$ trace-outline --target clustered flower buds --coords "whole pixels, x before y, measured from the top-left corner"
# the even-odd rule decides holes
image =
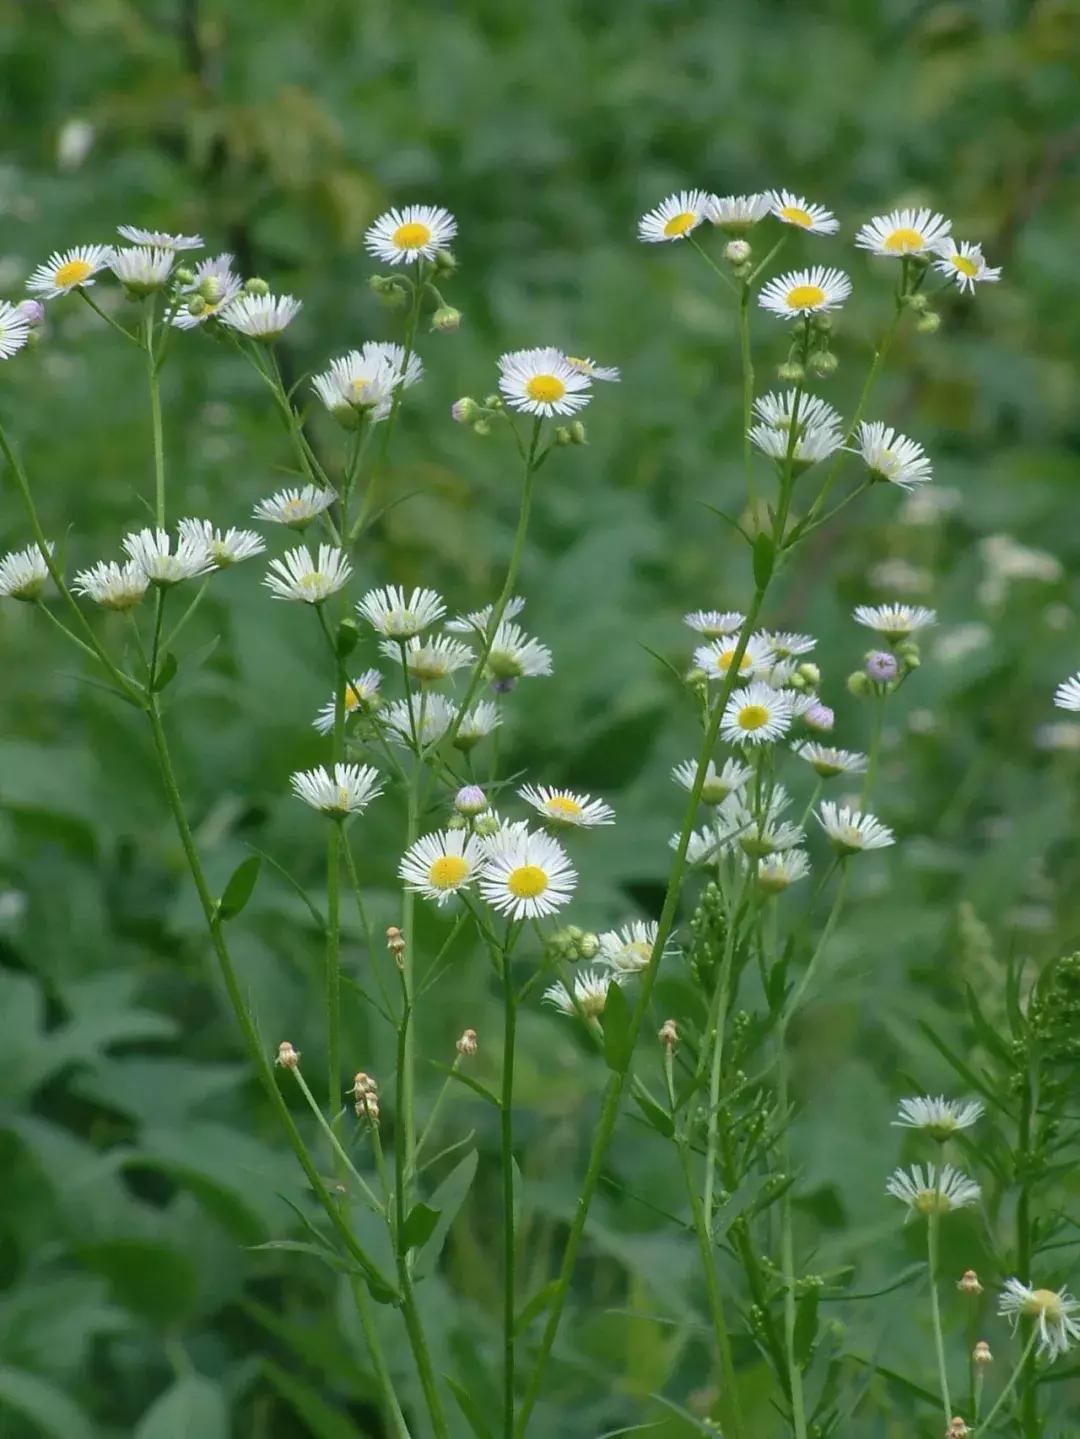
[[[356,1072],[353,1085],[348,1092],[354,1099],[355,1114],[359,1118],[365,1118],[375,1127],[379,1121],[379,1108],[377,1084],[371,1076],[363,1072]]]
[[[456,1042],[456,1050],[460,1055],[468,1057],[473,1055],[477,1052],[478,1044],[477,1032],[470,1028],[465,1030]]]
[[[278,1066],[290,1069],[295,1069],[299,1068],[300,1052],[296,1050],[290,1042],[282,1041],[279,1045],[277,1056],[274,1062]]]

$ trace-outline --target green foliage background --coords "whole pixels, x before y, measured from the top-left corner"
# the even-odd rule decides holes
[[[447,420],[452,399],[492,388],[500,350],[550,342],[624,368],[588,409],[590,444],[545,466],[523,579],[529,626],[555,648],[556,678],[532,683],[506,730],[508,768],[605,794],[621,822],[584,851],[575,922],[600,928],[656,909],[681,803],[667,773],[693,744],[693,716],[646,646],[686,659],[685,608],[739,605],[749,588],[745,554],[709,506],[741,502],[735,312],[689,251],[636,244],[635,217],[676,187],[698,183],[722,193],[787,184],[834,208],[845,225],[904,202],[939,206],[1005,270],[1003,285],[947,307],[939,336],[905,337],[872,409],[924,440],[958,508],[930,527],[900,524],[898,495],[873,490],[793,572],[770,624],[816,631],[840,743],[865,744],[868,720],[842,686],[865,646],[848,617],[853,602],[894,597],[877,567],[898,558],[921,570],[944,639],[891,712],[879,810],[903,836],[887,865],[868,865],[832,957],[832,983],[797,1035],[802,1235],[821,1273],[857,1258],[857,1291],[878,1289],[919,1255],[881,1187],[902,1146],[888,1123],[897,1094],[955,1085],[919,1026],[929,1020],[966,1051],[965,982],[997,1013],[1004,956],[1044,961],[1078,942],[1077,758],[1036,745],[1056,681],[1077,667],[1077,455],[1080,10],[1074,3],[657,3],[287,3],[283,0],[44,0],[8,6],[0,37],[2,287],[10,297],[52,248],[110,238],[119,222],[196,230],[305,304],[284,351],[294,376],[399,323],[368,292],[363,227],[389,203],[440,202],[460,217],[459,334],[424,338],[427,382],[411,394],[390,477],[392,508],[360,556],[360,582],[434,583],[458,609],[490,599],[505,567],[516,509],[517,467],[503,436],[482,442]],[[300,1186],[240,1054],[139,719],[82,682],[63,642],[21,605],[0,610],[0,1434],[337,1438],[376,1432],[368,1371],[344,1288],[311,1258],[249,1247],[290,1234]],[[287,773],[322,757],[310,719],[331,688],[307,615],[270,603],[251,568],[225,577],[189,627],[188,652],[223,636],[169,715],[187,799],[218,884],[253,845],[272,853],[320,897],[322,829],[286,795]],[[595,1435],[651,1416],[664,1436],[694,1432],[648,1398],[659,1389],[689,1406],[708,1377],[693,1245],[657,1212],[682,1208],[670,1149],[624,1116],[536,1435]],[[150,434],[138,362],[75,301],[52,307],[47,343],[3,369],[0,403],[70,570],[117,553],[120,534],[144,522]],[[282,482],[290,453],[253,376],[199,334],[179,338],[165,385],[171,511],[244,524],[254,501]],[[519,1091],[529,1288],[548,1278],[590,1135],[603,1071],[567,1024],[536,1008],[523,1016]],[[487,1405],[495,1393],[497,1137],[489,1110],[465,1097],[448,1123],[445,1142],[475,1130],[479,1174],[424,1300],[439,1357]],[[234,941],[267,1043],[286,1035],[319,1063],[318,941],[295,893],[266,870]],[[497,1067],[499,1007],[482,953],[464,951],[421,1019],[420,1054],[443,1063],[466,1024],[480,1031],[479,1076]],[[922,1299],[908,1289],[831,1309],[856,1351],[925,1382],[930,1370]],[[890,302],[882,270],[838,243],[804,240],[803,255],[850,268],[858,289],[844,316],[829,398],[849,409]],[[1062,577],[986,597],[981,539],[1004,532],[1061,558]],[[398,832],[390,806],[365,819],[364,860],[389,923]],[[393,1069],[388,1042],[356,1003],[348,1013],[350,1056],[377,1076]],[[912,1434],[909,1394],[884,1390],[869,1434]],[[28,541],[16,495],[0,490],[0,550]],[[778,326],[754,318],[761,385],[782,355]],[[74,119],[94,127],[81,164],[60,164],[57,144]],[[984,1266],[978,1226],[957,1222],[955,1264]],[[389,1312],[381,1317],[404,1394],[414,1392],[407,1352]],[[1066,1380],[1052,1434],[1075,1433],[1080,1399]],[[975,621],[986,628],[958,658],[951,633]],[[682,995],[661,983],[658,1014]]]

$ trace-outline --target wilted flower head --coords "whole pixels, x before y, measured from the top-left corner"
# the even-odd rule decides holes
[[[1015,1327],[1021,1317],[1034,1319],[1037,1331],[1039,1352],[1051,1362],[1067,1351],[1073,1342],[1080,1341],[1080,1302],[1064,1288],[1058,1291],[1032,1288],[1017,1278],[1009,1278],[1000,1294],[998,1314],[1010,1319]]]
[[[353,764],[335,764],[332,775],[325,767],[320,766],[305,772],[296,772],[289,779],[295,796],[313,808],[334,816],[340,816],[362,812],[372,800],[382,792],[378,773],[373,767]]]
[[[605,1008],[608,993],[612,985],[619,982],[618,976],[609,970],[583,970],[575,975],[570,989],[561,982],[549,987],[544,991],[543,1000],[570,1016],[581,1014],[590,1019],[598,1018]]]
[[[887,1182],[886,1193],[906,1203],[909,1208],[909,1218],[918,1215],[941,1214],[977,1203],[981,1193],[979,1185],[949,1164],[942,1166],[939,1173],[932,1163],[924,1168],[916,1164],[909,1170],[897,1169]]]
[[[37,544],[33,544],[21,550],[5,554],[0,560],[0,597],[32,602],[39,598],[49,578],[48,566]],[[51,554],[53,547],[50,542],[49,549]]]
[[[141,567],[131,559],[121,564],[110,562],[102,562],[88,570],[77,572],[72,581],[72,590],[109,610],[124,611],[133,608],[141,602],[149,585],[149,579]]]

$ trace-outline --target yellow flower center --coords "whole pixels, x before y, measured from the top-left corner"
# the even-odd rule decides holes
[[[825,291],[819,286],[811,284],[794,286],[786,295],[786,305],[792,310],[817,308],[825,302],[826,296]]]
[[[905,254],[920,250],[925,247],[926,242],[925,237],[921,232],[909,227],[901,227],[891,232],[885,239],[882,247],[887,251],[894,254]]]
[[[351,686],[347,686],[345,690],[343,700],[345,713],[350,713],[360,706],[362,702],[362,695],[358,690]]]
[[[724,673],[728,672],[735,655],[736,647],[732,647],[719,654],[716,658],[717,669]],[[739,663],[739,671],[744,672],[751,667],[752,661],[750,656],[744,651]]]
[[[812,215],[804,209],[794,206],[782,206],[778,212],[779,217],[788,222],[809,229],[814,223]]]
[[[307,592],[314,593],[318,591],[322,586],[324,581],[324,575],[319,571],[315,570],[300,577],[298,582],[300,588]]]
[[[953,267],[969,278],[977,277],[978,272],[978,266],[976,262],[968,257],[958,253],[952,255],[950,258]]]
[[[566,392],[566,387],[564,382],[556,376],[548,374],[540,374],[532,377],[526,382],[525,390],[530,399],[542,403],[554,403],[562,399]]]
[[[298,498],[285,500],[282,505],[282,513],[294,519],[307,518],[307,506],[305,502]]]
[[[626,947],[626,951],[633,961],[643,966],[648,963],[651,957],[652,947],[648,942],[641,940],[629,942]]]
[[[350,798],[348,789],[344,786],[338,786],[336,808],[341,811],[346,811],[349,806],[349,800]]]
[[[926,1189],[918,1192],[913,1199],[913,1206],[920,1214],[929,1215],[936,1212],[940,1214],[947,1213],[952,1206],[948,1198],[941,1191],[933,1189]]]
[[[687,234],[694,226],[698,216],[692,211],[685,211],[677,214],[669,219],[664,225],[663,234],[667,237],[677,237]]]
[[[765,706],[757,704],[751,704],[743,707],[738,713],[737,722],[740,728],[747,731],[754,731],[765,725],[769,719],[769,713]]]
[[[354,400],[361,401],[365,392],[370,386],[370,380],[362,377],[358,377],[351,380],[349,388]]]
[[[64,288],[80,284],[92,273],[92,265],[84,259],[73,259],[59,266],[54,275],[54,285],[59,288]]]
[[[442,890],[452,889],[459,885],[469,874],[469,864],[462,856],[452,855],[443,855],[434,861],[429,868],[428,876],[430,884],[435,888]]]
[[[392,234],[391,241],[396,247],[402,250],[414,250],[423,247],[430,241],[432,233],[429,227],[419,222],[414,221],[399,226]]]
[[[1045,1289],[1035,1289],[1023,1304],[1023,1312],[1027,1315],[1045,1315],[1052,1320],[1060,1320],[1063,1316],[1063,1307],[1061,1297],[1053,1291]]]
[[[530,899],[538,897],[544,893],[548,886],[548,877],[544,870],[536,865],[526,864],[511,871],[506,882],[510,892],[516,899]]]
[[[582,806],[573,797],[563,794],[551,796],[545,803],[545,808],[547,812],[557,818],[577,819],[582,813]]]

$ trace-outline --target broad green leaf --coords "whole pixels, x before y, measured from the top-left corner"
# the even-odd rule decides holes
[[[633,1036],[631,1032],[631,1010],[625,993],[620,984],[612,983],[608,990],[601,1021],[603,1032],[605,1060],[609,1068],[617,1072],[624,1072],[629,1062],[633,1044]]]
[[[431,1195],[430,1207],[438,1212],[438,1218],[431,1235],[417,1258],[415,1269],[415,1278],[420,1279],[433,1273],[450,1229],[471,1187],[478,1164],[477,1150],[471,1150],[456,1166]]]
[[[402,1252],[422,1247],[432,1235],[440,1217],[440,1211],[421,1201],[415,1204],[406,1218],[401,1235],[400,1247]]]
[[[40,1430],[43,1435],[53,1436],[57,1439],[95,1439],[95,1431],[86,1415],[65,1393],[54,1384],[28,1372],[6,1366],[0,1368],[0,1420],[5,1410],[14,1411],[31,1420]]]

